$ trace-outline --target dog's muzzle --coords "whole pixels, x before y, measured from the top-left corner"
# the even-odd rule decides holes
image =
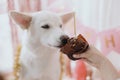
[[[67,35],[62,35],[60,38],[61,44],[57,47],[61,47],[60,48],[64,46],[67,42],[69,38]]]

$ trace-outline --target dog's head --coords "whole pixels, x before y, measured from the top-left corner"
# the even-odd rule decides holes
[[[22,29],[26,29],[29,37],[33,40],[39,43],[42,43],[43,45],[55,47],[61,47],[65,44],[66,44],[68,38],[67,34],[66,36],[64,32],[63,33],[62,25],[68,22],[69,20],[70,19],[71,19],[74,13],[73,12],[64,14],[65,15],[59,15],[55,13],[44,11],[33,13],[34,14],[29,14],[29,15],[24,13],[13,11],[11,11],[10,14],[14,20]]]

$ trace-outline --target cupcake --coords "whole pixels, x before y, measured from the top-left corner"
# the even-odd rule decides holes
[[[65,54],[71,59],[73,60],[77,60],[81,58],[75,58],[74,59],[73,54],[75,54],[79,52],[79,54],[81,54],[85,52],[86,50],[87,52],[87,50],[89,46],[89,45],[85,38],[80,34],[76,37],[78,38],[73,37],[69,39],[68,40],[66,44],[64,44],[66,45],[62,47],[60,51]]]

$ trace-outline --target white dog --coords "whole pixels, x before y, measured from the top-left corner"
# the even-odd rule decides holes
[[[62,29],[62,24],[65,24],[73,15],[73,13],[70,13],[63,15],[60,16],[60,15],[50,12],[44,11],[37,12],[29,15],[27,14],[14,11],[11,11],[10,14],[14,20],[22,29],[26,30],[26,38],[25,36],[24,44],[22,44],[22,47],[20,59],[21,66],[20,75],[20,80],[59,80],[60,71],[60,67],[59,56],[60,56],[59,52],[59,48],[63,46],[68,38],[67,34],[66,36]]]

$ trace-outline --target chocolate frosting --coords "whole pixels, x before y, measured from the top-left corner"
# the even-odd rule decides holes
[[[79,34],[77,38],[73,37],[73,38],[68,39],[67,44],[61,48],[61,52],[62,52],[67,55],[70,59],[75,60],[81,59],[79,58],[74,58],[73,55],[74,54],[78,53],[81,54],[85,52],[85,50],[86,52],[89,46],[88,42],[86,41],[84,37],[80,34]]]

